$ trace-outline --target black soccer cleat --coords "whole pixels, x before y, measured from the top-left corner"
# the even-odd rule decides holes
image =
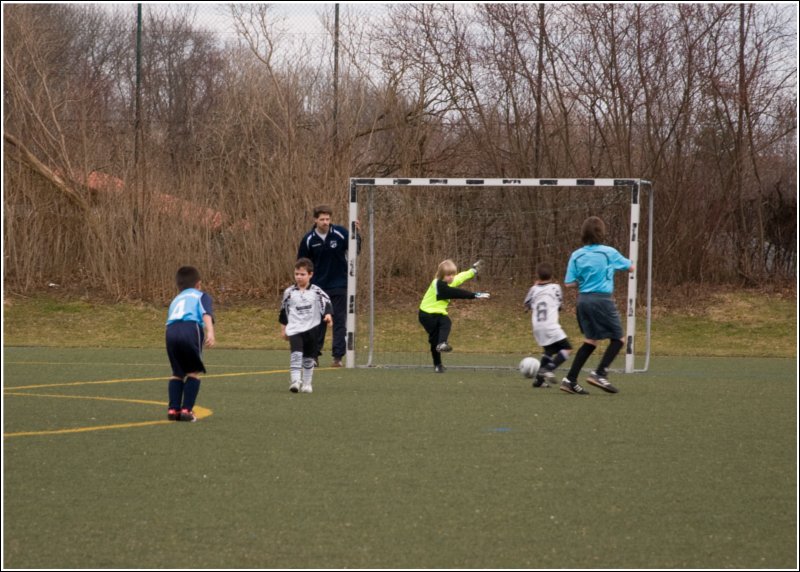
[[[566,378],[564,378],[560,384],[559,389],[568,393],[574,394],[587,395],[590,393],[582,388],[577,382],[573,382]]]
[[[532,388],[537,388],[541,387],[544,388],[548,388],[552,386],[546,381],[545,376],[541,374],[537,374],[536,378],[532,383]]]
[[[609,382],[605,375],[599,374],[595,371],[592,371],[588,377],[586,381],[590,384],[595,386],[609,393],[618,393],[618,389]]]

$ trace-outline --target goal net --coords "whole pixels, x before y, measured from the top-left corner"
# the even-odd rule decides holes
[[[554,280],[562,285],[570,253],[580,247],[580,225],[588,216],[599,215],[607,225],[607,242],[633,261],[635,273],[616,273],[615,297],[626,331],[624,372],[645,371],[649,366],[652,257],[652,185],[641,179],[481,179],[355,178],[350,180],[347,342],[346,367],[432,367],[432,361],[426,333],[418,320],[418,306],[441,261],[451,258],[462,272],[479,259],[483,262],[478,276],[460,286],[466,290],[490,292],[490,300],[453,300],[447,309],[454,326],[449,340],[455,351],[444,356],[446,367],[493,368],[515,368],[524,355],[540,356],[541,349],[532,337],[531,318],[522,303],[540,262],[549,262],[554,268]],[[575,291],[565,288],[561,322],[575,348],[582,338],[574,315]],[[356,220],[362,237],[362,247],[357,253]],[[642,210],[643,198],[650,204]]]

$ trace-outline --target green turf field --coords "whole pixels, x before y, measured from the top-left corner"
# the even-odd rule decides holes
[[[425,370],[316,370],[313,395],[288,392],[288,351],[210,350],[198,404],[207,416],[195,424],[166,422],[166,379],[170,370],[161,349],[4,348],[4,568],[794,568],[797,564],[797,359],[653,357],[649,373],[614,376],[620,394],[568,395],[553,388],[535,390],[514,371],[452,370],[441,376]]]

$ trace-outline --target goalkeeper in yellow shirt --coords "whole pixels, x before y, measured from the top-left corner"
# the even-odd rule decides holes
[[[453,351],[448,341],[452,323],[447,313],[447,308],[451,299],[489,299],[490,294],[483,292],[473,292],[456,287],[477,276],[481,261],[477,261],[470,269],[457,274],[457,266],[452,260],[448,259],[440,263],[437,270],[436,276],[425,293],[419,307],[419,321],[427,332],[434,368],[437,373],[444,373],[446,369],[442,363],[441,353]]]

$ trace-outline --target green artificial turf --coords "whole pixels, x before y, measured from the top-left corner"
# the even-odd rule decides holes
[[[591,396],[568,395],[555,388],[535,390],[514,370],[451,370],[440,376],[426,369],[317,369],[313,395],[288,392],[288,351],[214,350],[206,354],[208,368],[197,403],[212,413],[195,424],[166,422],[166,379],[170,372],[162,349],[74,349],[5,347],[4,355],[4,568],[792,568],[797,564],[796,359],[654,357],[648,373],[613,376],[621,392],[614,396],[590,387]],[[93,431],[59,433],[84,427]]]

